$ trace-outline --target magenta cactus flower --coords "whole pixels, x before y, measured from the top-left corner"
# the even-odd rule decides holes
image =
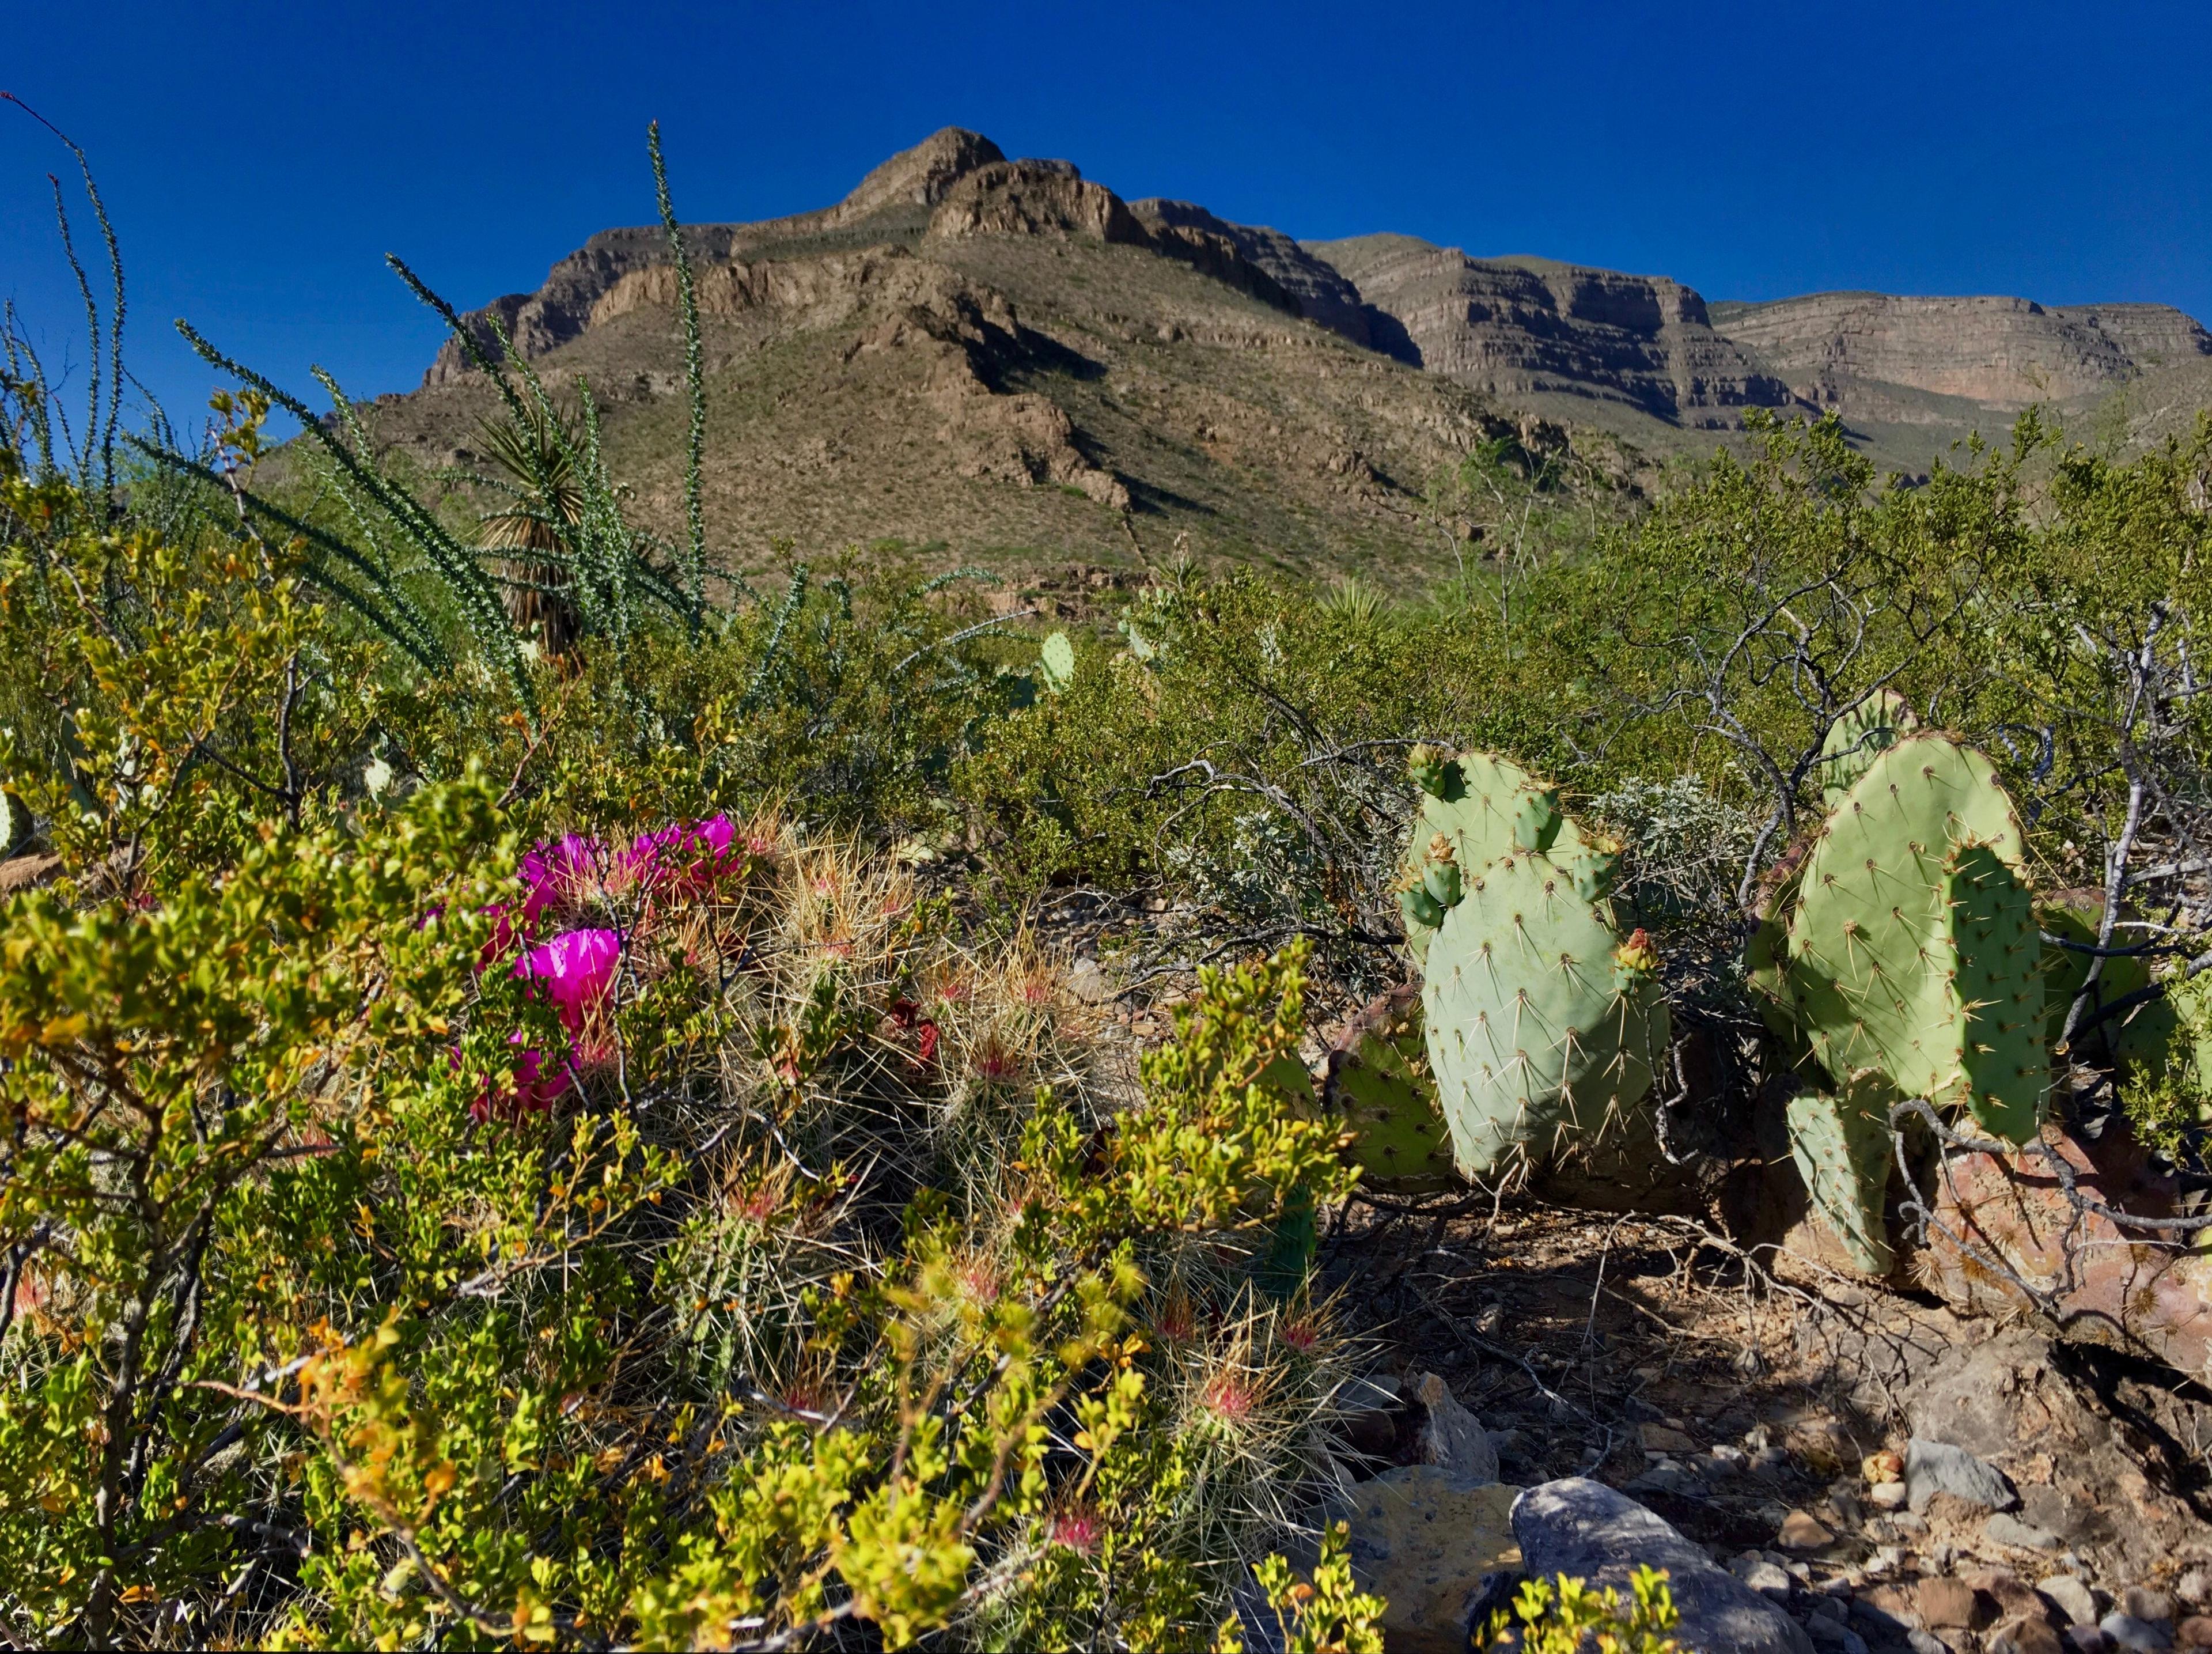
[[[684,825],[674,825],[638,836],[620,859],[623,869],[647,888],[674,887],[696,893],[711,889],[739,859],[732,851],[737,842],[737,829],[725,813]]]
[[[576,905],[585,885],[598,873],[602,849],[594,839],[571,833],[549,843],[539,843],[521,858],[518,869],[526,891],[523,909],[525,934],[532,931],[549,907]]]
[[[488,1080],[469,1108],[470,1116],[480,1124],[496,1115],[519,1117],[522,1114],[547,1112],[565,1094],[573,1080],[572,1066],[564,1061],[556,1067],[550,1066],[544,1052],[526,1048],[518,1053],[511,1069],[508,1085],[503,1088]],[[519,1031],[510,1036],[510,1043],[520,1047],[524,1037]]]
[[[621,939],[615,932],[603,929],[581,929],[567,932],[524,952],[514,965],[514,976],[543,982],[563,1025],[573,1037],[582,1033],[587,1012],[599,1005],[611,989],[621,952]]]

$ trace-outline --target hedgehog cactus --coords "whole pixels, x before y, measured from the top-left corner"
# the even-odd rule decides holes
[[[1624,1124],[1648,1092],[1655,1063],[1668,1044],[1668,1022],[1650,944],[1640,933],[1623,943],[1607,905],[1578,896],[1568,873],[1550,855],[1522,853],[1498,857],[1468,876],[1466,891],[1430,944],[1422,998],[1430,1061],[1458,1168],[1469,1177],[1497,1174],[1522,1154],[1541,1162]]]
[[[1406,986],[1374,1002],[1347,1025],[1328,1055],[1323,1105],[1339,1119],[1349,1135],[1344,1155],[1361,1166],[1365,1184],[1405,1193],[1431,1192],[1453,1186],[1449,1135],[1437,1110],[1434,1088],[1428,1077],[1421,1001],[1417,989]]]
[[[1936,733],[1911,733],[1875,757],[1828,819],[1807,857],[1779,954],[1794,1019],[1828,1074],[1843,1077],[1876,1070],[1900,1095],[1967,1107],[1984,1128],[2018,1142],[2033,1134],[2050,1081],[2040,946],[2032,899],[2021,876],[2022,833],[2011,803],[1986,759]]]
[[[1808,1089],[1791,1098],[1786,1108],[1792,1154],[1811,1202],[1858,1268],[1876,1275],[1887,1274],[1894,1261],[1886,1230],[1885,1207],[1893,1141],[1889,1111],[1897,1094],[1871,1069],[1845,1082],[1840,1096]]]

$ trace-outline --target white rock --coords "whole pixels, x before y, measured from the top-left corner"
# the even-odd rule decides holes
[[[2037,1587],[2042,1595],[2057,1607],[2070,1624],[2085,1626],[2095,1624],[2098,1618],[2097,1606],[2090,1587],[2078,1577],[2069,1573],[2060,1573],[2042,1580]]]

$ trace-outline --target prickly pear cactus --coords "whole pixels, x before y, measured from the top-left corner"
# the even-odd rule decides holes
[[[1786,935],[1786,972],[1793,1019],[1832,1076],[1877,1069],[1902,1095],[1968,1107],[1984,1128],[2020,1142],[2032,1134],[2050,1081],[2040,952],[2032,898],[2021,876],[2021,831],[2012,806],[1986,759],[1936,733],[1914,733],[1877,756],[1825,824],[1806,860]]]
[[[1419,990],[1408,986],[1376,1000],[1347,1025],[1330,1051],[1323,1091],[1323,1107],[1352,1135],[1345,1156],[1362,1166],[1364,1183],[1402,1193],[1435,1192],[1455,1185],[1449,1132],[1437,1110],[1434,1085],[1429,1075]]]
[[[1550,855],[1523,854],[1500,857],[1468,877],[1466,891],[1431,942],[1422,996],[1431,1066],[1460,1172],[1473,1178],[1506,1171],[1519,1155],[1545,1162],[1603,1134],[1638,1126],[1656,1058],[1668,1045],[1668,1021],[1648,938],[1619,936],[1609,907],[1578,897],[1566,872]]]
[[[1886,1194],[1894,1152],[1889,1111],[1898,1097],[1879,1073],[1869,1070],[1845,1083],[1840,1095],[1807,1089],[1792,1097],[1786,1107],[1792,1153],[1811,1204],[1858,1268],[1875,1275],[1887,1275],[1894,1263],[1885,1222]]]
[[[2076,1040],[2105,1049],[2123,1063],[2163,1067],[2166,1039],[2174,1018],[2164,1001],[2153,1000],[2125,1018],[2101,1022],[2087,1039],[2077,1027]],[[2046,1037],[2055,1044],[2063,1035],[2073,1000],[2085,984],[2095,955],[2045,942],[2043,946]],[[2094,892],[2052,901],[2038,909],[2042,930],[2085,946],[2096,946],[2102,909],[2101,894]],[[2149,986],[2153,973],[2144,956],[2118,955],[2106,958],[2084,1016]],[[2113,945],[2125,946],[2127,932],[2118,932]]]
[[[1042,687],[1050,694],[1057,695],[1064,692],[1073,679],[1076,667],[1076,659],[1073,645],[1066,631],[1055,630],[1045,638],[1041,647],[1038,672]]]
[[[1514,840],[1516,847],[1525,853],[1548,853],[1553,849],[1565,820],[1557,788],[1547,783],[1539,783],[1520,795],[1516,801],[1514,821]]]
[[[1804,861],[1812,846],[1809,836],[1793,842],[1778,864],[1765,876],[1755,903],[1756,926],[1744,955],[1745,978],[1769,1029],[1785,1043],[1793,1065],[1801,1064],[1811,1054],[1795,1018],[1795,1006],[1788,976],[1788,926],[1801,889]]]
[[[1822,784],[1824,807],[1833,812],[1879,754],[1894,745],[1898,739],[1917,727],[1917,721],[1901,696],[1884,688],[1860,702],[1832,724],[1822,746],[1817,774]]]
[[[1463,878],[1474,875],[1490,861],[1515,851],[1524,800],[1533,794],[1547,796],[1549,853],[1565,867],[1585,853],[1584,835],[1558,806],[1557,791],[1505,758],[1478,751],[1453,756],[1424,743],[1409,755],[1409,773],[1420,790],[1419,807],[1411,824],[1401,862],[1401,909],[1406,920],[1408,952],[1419,964],[1449,904],[1437,903],[1433,918],[1430,904],[1408,901],[1403,893],[1422,885],[1439,835],[1449,847]],[[1613,844],[1601,869],[1594,867],[1585,880],[1609,885],[1620,850]]]

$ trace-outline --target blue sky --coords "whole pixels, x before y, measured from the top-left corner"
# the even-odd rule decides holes
[[[28,4],[9,9],[0,82],[68,131],[89,151],[122,239],[132,290],[128,355],[176,414],[198,410],[212,384],[169,329],[177,315],[295,388],[321,362],[359,396],[414,386],[439,332],[380,264],[393,249],[464,307],[536,283],[593,229],[652,216],[643,128],[662,120],[679,211],[695,221],[754,219],[830,203],[880,158],[947,123],[980,129],[1011,153],[1066,157],[1127,197],[1170,194],[1311,238],[1395,228],[1481,253],[1529,252],[1680,278],[1711,297],[1761,298],[1828,288],[2023,294],[2050,301],[2161,300],[2212,320],[2212,8],[2200,3],[1633,4],[915,5],[425,4]],[[36,124],[0,104],[0,282],[58,359],[82,362],[77,302],[54,239],[46,175],[69,158]]]

